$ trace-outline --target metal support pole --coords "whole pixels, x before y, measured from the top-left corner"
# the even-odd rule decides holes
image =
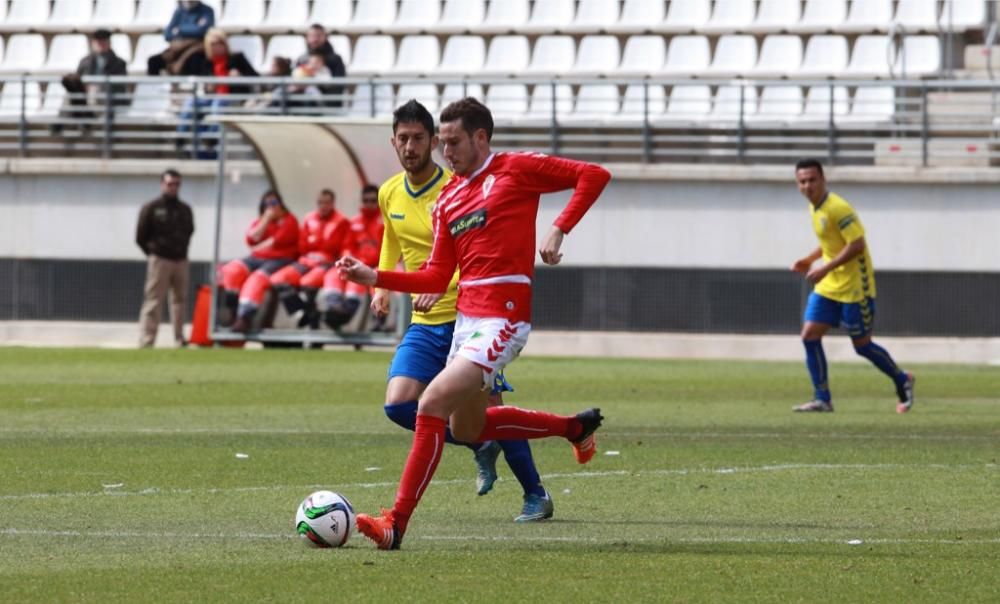
[[[922,83],[921,88],[921,110],[922,114],[921,127],[922,164],[923,168],[928,166],[928,149],[929,127],[928,104],[928,91],[926,83]]]
[[[288,115],[288,94],[287,83],[283,80],[279,85],[279,95],[280,111],[281,115]]]
[[[210,331],[214,331],[217,325],[218,289],[218,278],[217,274],[220,261],[222,210],[224,198],[226,146],[227,131],[225,123],[220,123],[220,139],[218,149],[217,180],[216,185],[215,227],[212,265],[210,266],[211,278],[211,300],[209,321]]]
[[[192,134],[191,138],[192,144],[192,150],[191,152],[192,158],[197,158],[199,149],[199,139],[200,113],[200,106],[198,94],[198,89],[197,84],[193,87],[192,98]]]
[[[551,154],[554,155],[558,154],[559,150],[559,132],[557,118],[557,84],[554,80],[550,82],[551,92],[551,135],[550,140]]]
[[[105,159],[111,158],[113,114],[113,93],[109,78],[106,74],[104,84],[104,90],[105,106],[103,130],[102,155]]]
[[[829,101],[828,124],[828,162],[831,166],[835,163],[836,153],[835,126],[834,118],[835,114],[835,87],[832,81],[829,85]]]
[[[652,148],[651,131],[649,111],[649,86],[648,82],[644,82],[643,87],[643,116],[642,131],[643,153],[643,163],[652,163]]]
[[[745,84],[744,82],[740,87],[739,92],[739,106],[738,139],[737,143],[738,156],[742,162],[745,158],[745,125],[744,106]]]
[[[24,158],[27,154],[28,141],[27,136],[26,103],[26,82],[25,78],[26,74],[22,74],[21,79],[21,98],[19,122],[19,155]]]

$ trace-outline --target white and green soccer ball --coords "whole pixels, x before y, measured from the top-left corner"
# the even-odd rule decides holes
[[[296,513],[295,524],[298,534],[311,545],[324,548],[339,547],[345,544],[355,529],[355,512],[350,502],[340,494],[325,490],[311,493],[299,506]]]

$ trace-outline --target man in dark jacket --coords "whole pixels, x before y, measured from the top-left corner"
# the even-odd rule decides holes
[[[61,112],[65,116],[77,119],[91,119],[97,116],[99,107],[101,112],[106,106],[108,91],[102,83],[83,84],[83,76],[122,76],[127,74],[127,67],[125,61],[116,55],[110,46],[111,32],[105,29],[98,29],[90,37],[90,53],[81,59],[75,73],[65,75],[62,79],[62,84],[68,93],[68,103],[73,110]],[[129,101],[125,84],[114,84],[109,87],[112,94],[112,105],[127,105]],[[96,109],[78,110],[74,108],[89,106]],[[59,132],[61,124],[55,124],[53,130]]]
[[[174,170],[167,170],[162,174],[160,183],[161,195],[143,206],[140,212],[135,241],[148,258],[143,302],[140,314],[140,348],[153,347],[160,322],[162,300],[167,291],[171,292],[170,313],[174,331],[175,346],[184,347],[183,327],[189,280],[188,246],[194,230],[193,214],[189,205],[179,199],[178,195],[181,184],[181,175]]]
[[[164,37],[170,46],[162,53],[150,56],[147,62],[147,73],[152,76],[159,75],[164,71],[176,76],[192,53],[202,50],[202,42],[206,33],[215,23],[214,8],[196,0],[180,0],[171,20],[164,28]]]
[[[295,64],[299,66],[308,62],[310,54],[318,50],[324,54],[324,62],[330,73],[330,77],[341,78],[346,76],[346,69],[342,58],[337,54],[328,40],[327,33],[323,26],[319,24],[312,24],[306,33],[307,52],[300,56]],[[331,96],[335,98],[325,100],[323,105],[329,107],[341,107],[343,103],[339,97],[343,94],[344,86],[335,85],[319,87],[324,96]]]

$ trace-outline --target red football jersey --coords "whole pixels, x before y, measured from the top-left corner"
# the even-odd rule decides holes
[[[377,287],[414,293],[435,293],[445,291],[457,265],[460,272],[458,310],[468,317],[503,317],[515,321],[530,321],[531,293],[536,243],[536,218],[541,194],[575,188],[568,203],[553,224],[563,232],[568,234],[597,199],[610,179],[610,173],[599,165],[536,153],[492,153],[480,168],[468,177],[453,176],[439,194],[434,213],[434,244],[430,255],[422,270],[415,272],[379,271]]]
[[[252,247],[269,238],[273,238],[270,245],[262,249],[253,250],[252,255],[264,259],[274,259],[297,258],[298,252],[299,225],[295,216],[289,212],[277,222],[270,222],[261,236],[258,240],[251,239],[251,233],[255,230],[261,219],[259,215],[252,223],[246,233],[246,243]]]
[[[318,211],[313,211],[305,216],[300,229],[299,238],[299,252],[309,265],[327,262],[332,262],[340,257],[345,248],[346,240],[351,227],[345,215],[335,211],[325,219],[321,218]]]
[[[369,266],[374,267],[378,265],[384,228],[384,224],[380,212],[376,211],[373,215],[367,217],[362,213],[351,219],[347,246],[350,254]]]

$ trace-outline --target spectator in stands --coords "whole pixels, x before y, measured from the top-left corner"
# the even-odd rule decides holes
[[[250,255],[242,259],[230,261],[221,268],[221,280],[225,293],[225,304],[231,311],[235,310],[236,319],[232,326],[233,331],[244,332],[250,331],[254,317],[271,285],[271,276],[280,269],[295,261],[298,256],[299,225],[297,219],[287,208],[278,193],[269,190],[263,196],[259,204],[259,215],[251,224],[246,233],[246,241],[250,249]]]
[[[315,310],[316,295],[323,282],[325,273],[342,254],[350,232],[350,224],[347,218],[335,209],[336,196],[331,189],[322,189],[316,200],[316,210],[305,216],[300,227],[299,244],[300,256],[297,261],[277,271],[271,278],[271,283],[288,314],[299,319],[299,326],[318,327],[318,314]]]
[[[307,52],[298,58],[296,66],[306,64],[314,51],[321,51],[326,67],[330,73],[330,77],[339,78],[346,76],[346,69],[342,58],[337,54],[328,40],[327,33],[323,26],[319,24],[312,24],[306,33]],[[343,93],[344,87],[339,85],[328,85],[320,87],[320,91],[327,97],[332,97],[325,100],[323,104],[328,107],[341,107],[343,103],[341,97]]]
[[[170,75],[181,74],[188,59],[196,52],[203,50],[203,41],[208,31],[216,22],[213,8],[196,0],[180,0],[169,23],[164,29],[164,37],[170,46],[162,53],[149,57],[147,64],[147,75],[161,75],[164,71]]]
[[[264,86],[261,94],[255,98],[246,101],[245,108],[256,110],[262,110],[266,108],[280,108],[282,104],[280,93],[280,85],[276,84],[269,84]],[[290,59],[279,56],[274,56],[272,61],[267,77],[290,77],[292,73],[291,63]]]
[[[290,107],[301,108],[318,108],[325,105],[322,98],[324,93],[322,87],[302,81],[304,80],[321,79],[329,79],[331,74],[325,63],[325,56],[321,50],[316,49],[309,51],[307,61],[297,66],[291,76],[300,82],[288,87],[289,94],[295,97],[287,103]]]
[[[83,76],[123,76],[127,74],[127,67],[125,61],[116,55],[110,46],[111,32],[105,29],[99,29],[90,36],[91,52],[81,59],[75,73],[65,75],[62,79],[62,84],[68,93],[67,100],[71,107],[89,107],[93,109],[83,110],[60,111],[62,115],[75,119],[91,119],[99,115],[95,108],[105,108],[108,92],[104,84],[96,83],[83,84]],[[112,84],[110,88],[112,105],[128,104],[125,84]],[[61,132],[61,124],[53,124],[53,133]]]
[[[170,313],[174,331],[174,340],[177,347],[184,347],[183,327],[189,280],[188,247],[194,228],[193,214],[189,205],[178,198],[182,177],[176,170],[168,169],[161,176],[160,184],[161,196],[143,205],[139,215],[136,238],[136,242],[147,257],[147,271],[144,289],[144,298],[140,314],[140,348],[153,347],[161,317],[161,302],[169,289],[171,297]]]
[[[259,75],[241,52],[230,53],[226,34],[220,29],[212,28],[205,35],[204,50],[193,53],[185,65],[183,74],[218,78],[235,77],[251,77]],[[195,117],[201,118],[206,114],[219,113],[230,102],[226,97],[230,95],[246,95],[252,92],[252,86],[244,84],[233,84],[219,83],[205,85],[205,96],[200,96],[197,101],[193,98],[186,99],[180,114],[180,122],[176,129],[180,135],[190,132]],[[204,141],[207,150],[198,149],[195,157],[202,159],[215,159],[215,153],[211,149],[216,141],[210,136]],[[218,125],[198,123],[199,133],[210,134],[218,132]],[[186,137],[177,137],[178,151],[180,151]]]
[[[371,267],[378,267],[384,226],[378,203],[378,187],[371,184],[363,186],[360,213],[350,220],[351,229],[347,238],[346,253]],[[371,294],[372,288],[342,279],[337,268],[333,267],[325,273],[321,294],[326,306],[324,321],[330,328],[336,330],[351,320],[361,304],[362,297]]]

